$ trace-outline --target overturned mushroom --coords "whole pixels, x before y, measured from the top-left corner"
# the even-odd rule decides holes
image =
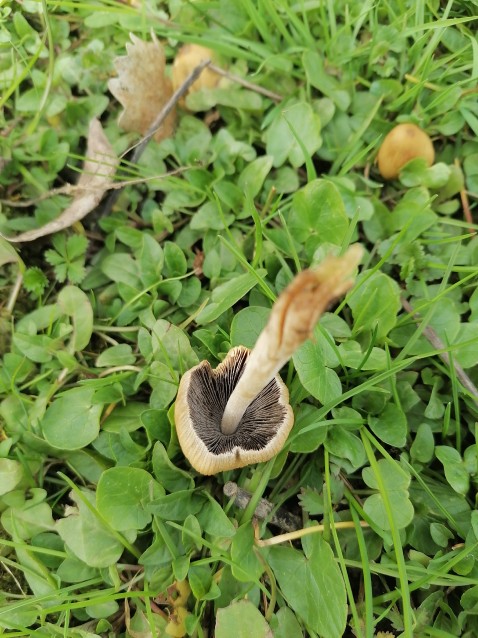
[[[328,257],[318,268],[302,271],[281,294],[272,308],[268,323],[260,335],[252,351],[242,346],[232,349],[221,364],[214,370],[206,360],[185,373],[181,380],[175,406],[175,420],[178,437],[183,453],[197,471],[207,475],[268,460],[281,450],[293,424],[293,413],[288,401],[288,390],[277,373],[303,342],[310,337],[320,316],[333,300],[346,292],[353,284],[352,275],[362,256],[362,248],[355,243],[342,257]]]

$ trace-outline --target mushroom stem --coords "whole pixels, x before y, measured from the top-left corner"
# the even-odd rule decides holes
[[[227,402],[221,422],[221,429],[224,434],[234,434],[246,410],[254,399],[274,377],[304,341],[311,337],[318,319],[332,301],[346,292],[353,284],[352,273],[359,264],[363,251],[359,244],[353,244],[342,257],[327,257],[317,269],[310,269],[302,271],[281,294],[272,308],[268,323],[260,335],[248,359],[243,373]]]

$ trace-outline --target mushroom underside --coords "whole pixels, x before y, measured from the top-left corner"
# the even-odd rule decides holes
[[[214,371],[206,361],[193,371],[187,395],[187,400],[190,411],[194,411],[193,429],[209,451],[214,455],[229,454],[237,447],[245,451],[262,451],[276,435],[287,413],[286,407],[280,400],[281,390],[275,378],[259,393],[246,410],[235,432],[231,434],[224,434],[221,430],[221,422],[226,404],[244,370],[249,352],[245,347],[237,352],[232,365],[225,368],[219,367]]]

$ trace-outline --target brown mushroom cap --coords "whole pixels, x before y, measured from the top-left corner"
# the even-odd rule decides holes
[[[385,137],[380,148],[377,156],[377,160],[379,171],[384,179],[395,179],[399,174],[401,169],[411,160],[417,158],[423,158],[430,167],[433,164],[435,155],[433,144],[429,136],[424,131],[414,124],[410,123],[402,123],[394,127]]]
[[[215,56],[213,51],[200,45],[194,44],[187,44],[180,48],[176,55],[172,68],[172,77],[173,89],[176,90],[181,86],[192,71],[202,62],[208,59],[214,60]],[[210,89],[216,87],[220,80],[220,76],[209,68],[205,68],[201,73],[199,77],[192,85],[187,93],[191,93],[206,88]]]
[[[208,361],[204,361],[185,373],[181,380],[175,406],[175,421],[178,438],[184,454],[194,469],[203,474],[208,475],[269,460],[281,450],[293,425],[294,415],[288,402],[289,396],[288,389],[278,375],[259,393],[246,410],[234,433],[228,435],[221,432],[221,420],[227,401],[243,372],[250,350],[240,345],[232,349],[216,369],[212,369]]]

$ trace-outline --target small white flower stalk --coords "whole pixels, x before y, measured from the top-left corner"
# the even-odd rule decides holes
[[[243,373],[227,402],[221,422],[222,433],[229,435],[235,432],[246,410],[254,399],[276,375],[281,368],[285,365],[302,343],[312,336],[317,321],[332,301],[346,293],[354,283],[353,274],[362,258],[363,250],[359,244],[354,244],[340,257],[329,256],[317,268],[301,271],[280,295],[273,306],[268,322],[258,339],[248,359]]]

